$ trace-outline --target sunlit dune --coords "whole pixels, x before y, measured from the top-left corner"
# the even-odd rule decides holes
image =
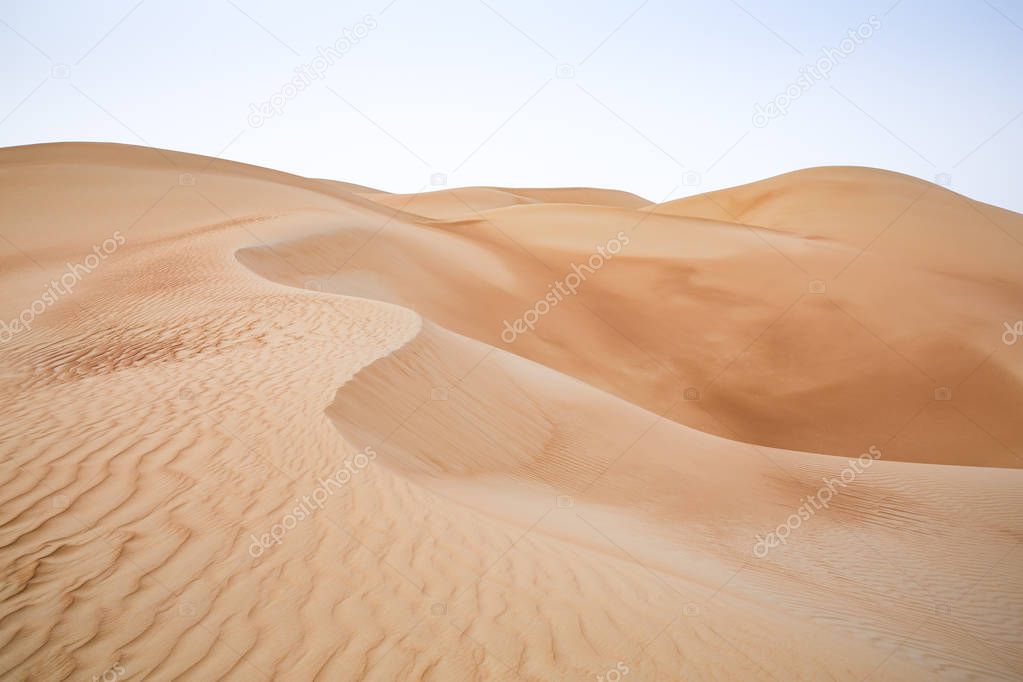
[[[178,152],[121,145],[70,143],[0,149],[0,278],[5,291],[0,326],[0,678],[16,680],[112,679],[452,680],[842,680],[1021,679],[1023,661],[1023,344],[1009,341],[1023,301],[1023,217],[907,176],[868,168],[821,167],[660,204],[616,190],[473,187],[401,195]]]
[[[245,250],[238,257],[259,272],[286,284],[389,301],[412,309],[447,328],[539,362],[680,423],[739,440],[814,452],[854,456],[872,444],[889,446],[891,460],[1023,467],[1023,367],[1001,339],[1005,321],[1016,320],[1023,291],[1018,239],[1023,241],[1023,218],[973,201],[934,185],[893,173],[857,168],[822,168],[791,174],[752,185],[639,210],[609,205],[619,194],[592,189],[589,204],[516,203],[497,206],[508,193],[469,188],[386,200],[401,212],[371,239],[346,230]],[[501,332],[532,307],[621,230],[631,242],[592,273],[553,313],[539,318],[533,331],[506,344]],[[735,217],[724,221],[684,215],[705,202]],[[408,219],[418,208],[441,222]],[[954,401],[934,400],[945,391],[954,395]]]

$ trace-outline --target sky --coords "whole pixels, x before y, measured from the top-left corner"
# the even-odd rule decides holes
[[[100,0],[89,2],[0,1],[0,147],[75,139],[140,144],[216,156],[309,176],[348,181],[394,192],[421,191],[449,186],[595,186],[628,190],[657,202],[820,165],[859,165],[890,169],[939,183],[976,199],[1023,212],[1018,166],[1023,150],[1023,3],[1018,0],[884,0],[795,2],[779,0],[358,0],[347,2],[236,0]]]

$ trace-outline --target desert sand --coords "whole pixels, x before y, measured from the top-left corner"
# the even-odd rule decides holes
[[[122,145],[66,143],[0,149],[0,383],[0,678],[15,680],[844,680],[1021,679],[1023,672],[1023,345],[1002,338],[1023,315],[1023,217],[908,176],[861,167],[816,168],[663,204],[613,190],[466,188],[402,195],[183,153]],[[572,273],[600,261],[566,294]]]

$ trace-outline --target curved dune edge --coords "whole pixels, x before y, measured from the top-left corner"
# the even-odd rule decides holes
[[[392,302],[411,309],[453,331],[544,364],[679,423],[736,440],[786,449],[856,456],[871,444],[883,444],[892,459],[924,463],[1023,468],[1023,426],[1015,416],[1023,402],[1023,372],[1000,337],[1023,292],[1023,277],[1007,233],[996,229],[958,195],[936,193],[913,204],[896,227],[915,239],[941,215],[950,223],[947,239],[955,248],[913,249],[900,242],[898,230],[888,230],[869,251],[864,248],[928,183],[880,172],[881,185],[898,181],[885,197],[875,176],[862,169],[838,183],[848,203],[870,190],[880,194],[862,224],[812,222],[809,228],[789,223],[766,227],[598,206],[543,204],[474,209],[470,216],[423,223],[392,220],[377,234],[325,233],[246,251],[246,264],[277,282]],[[519,320],[593,253],[593,247],[625,232],[631,243],[528,331],[507,342],[507,322]],[[806,190],[793,186],[794,199],[777,188],[766,194],[789,210],[808,205],[809,220],[824,221],[802,197]],[[991,259],[954,257],[953,251],[971,253],[967,241],[990,240]],[[425,195],[464,215],[467,198],[451,198],[453,191]],[[760,224],[777,220],[757,195]],[[300,276],[283,262],[278,252],[307,270]],[[840,272],[836,279],[810,279],[831,268]],[[318,267],[320,259],[343,266]],[[820,169],[835,174],[849,169]]]
[[[517,585],[516,575],[461,578],[492,594],[500,624],[488,621],[483,605],[459,603],[459,614],[486,648],[517,653],[515,673],[546,679],[581,672],[536,654],[548,646],[550,623],[566,602],[583,624],[586,643],[575,650],[570,627],[558,637],[557,649],[578,661],[604,650],[640,649],[655,635],[651,624],[624,632],[601,617],[608,613],[646,612],[656,624],[688,612],[693,627],[636,665],[646,679],[672,679],[668,671],[684,670],[693,676],[773,675],[779,679],[864,678],[877,666],[878,643],[914,620],[927,620],[936,595],[970,590],[973,575],[1005,556],[975,554],[1007,534],[1019,540],[1021,481],[1017,472],[995,490],[987,470],[875,461],[834,505],[801,528],[800,546],[759,560],[751,552],[764,518],[785,520],[803,498],[849,467],[845,459],[746,446],[678,425],[545,368],[429,324],[413,342],[376,361],[339,390],[327,413],[354,444],[376,448],[383,460],[469,518],[477,531],[510,525],[531,542],[513,546],[523,569],[540,578],[529,594],[558,595],[553,604],[505,594]],[[940,674],[1010,677],[1018,662],[1000,668],[968,634],[942,630],[951,637],[939,643],[925,637],[909,646],[902,670],[887,669],[880,679],[912,679]],[[773,652],[744,670],[733,660],[716,664],[725,632],[739,649]],[[995,618],[970,624],[988,634],[981,641],[1010,643],[1018,636]],[[646,570],[644,589],[631,586],[618,561],[633,560]],[[473,546],[462,546],[456,562],[486,567],[489,560],[473,558]],[[550,576],[528,568],[557,561],[561,576]],[[904,569],[928,588],[906,590]],[[999,588],[1015,594],[1023,582],[1014,577]],[[863,584],[869,584],[885,600],[864,599]],[[1000,610],[994,594],[985,608]],[[818,575],[834,576],[827,584],[817,584]]]
[[[0,415],[0,677],[36,680],[88,678],[122,666],[128,679],[587,679],[624,664],[633,679],[855,679],[1017,679],[1022,668],[1021,472],[1004,469],[898,463],[881,457],[762,559],[753,555],[757,535],[771,532],[844,466],[845,459],[745,445],[686,427],[543,366],[450,332],[403,306],[288,288],[249,270],[239,252],[268,249],[300,266],[334,254],[298,246],[342,242],[345,258],[387,221],[431,244],[406,216],[293,177],[284,184],[268,171],[201,173],[207,159],[112,146],[104,163],[89,163],[94,147],[41,148],[47,164],[7,163],[5,234],[30,256],[4,251],[5,320],[116,225],[129,225],[128,243],[4,350]],[[285,519],[320,490],[325,503],[289,528]],[[0,150],[0,160],[32,158],[33,149]],[[252,545],[275,527],[283,529],[279,544]],[[299,282],[319,276],[312,266],[289,275]],[[378,451],[372,461],[355,459],[366,444]],[[198,176],[194,187],[179,184],[183,171]]]

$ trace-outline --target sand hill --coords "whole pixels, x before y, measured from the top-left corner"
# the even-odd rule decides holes
[[[817,168],[659,205],[624,192],[589,189],[463,188],[406,196],[177,152],[118,145],[58,144],[0,149],[0,281],[6,291],[0,311],[0,675],[3,679],[570,680],[797,680],[1019,679],[1023,672],[1023,345],[1002,340],[1023,312],[1023,217],[906,176],[865,168]]]

